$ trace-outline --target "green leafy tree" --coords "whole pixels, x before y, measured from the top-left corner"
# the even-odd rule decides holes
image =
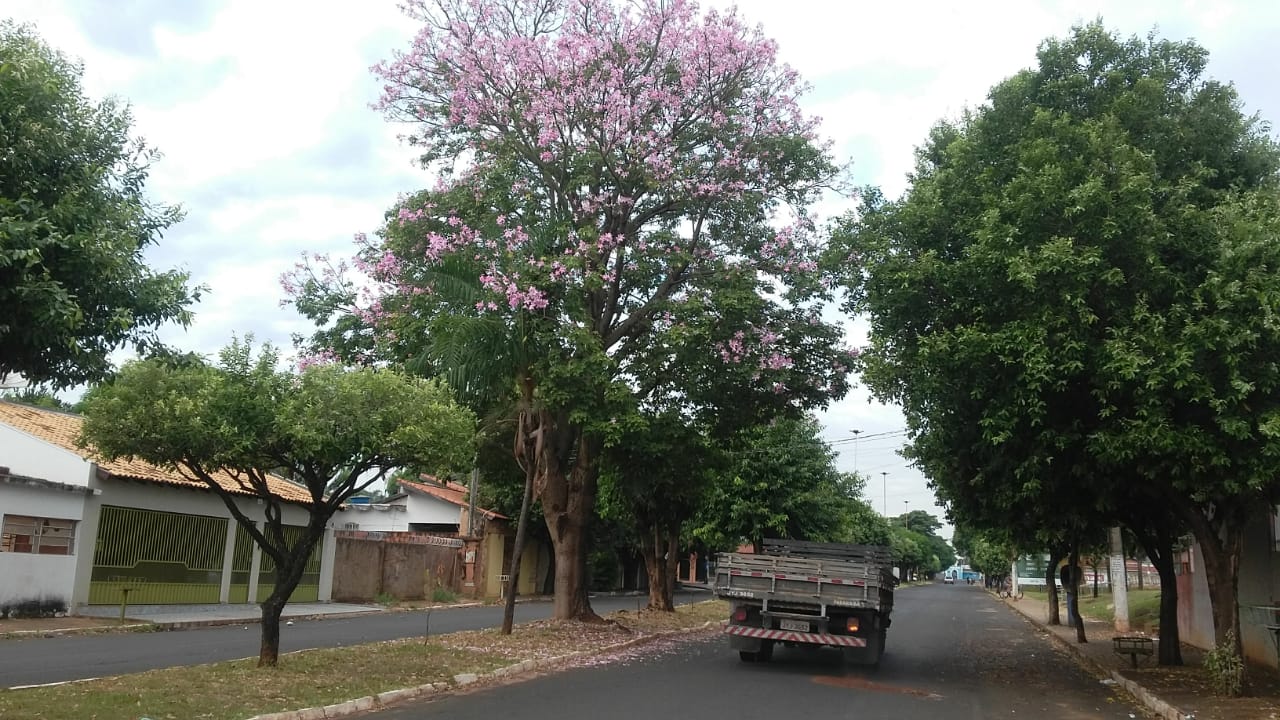
[[[1010,573],[1012,563],[1016,556],[1016,549],[1009,541],[996,532],[983,532],[971,536],[971,544],[968,556],[969,564],[987,577],[1002,578]]]
[[[868,501],[864,499],[865,489],[865,479],[853,473],[843,473],[841,486],[845,497],[856,497],[852,503],[848,503],[844,515],[846,523],[846,533],[841,541],[859,544],[888,546],[890,536],[890,524],[888,519],[878,513]]]
[[[858,217],[849,219],[839,257],[855,256],[869,270],[864,278],[848,276],[852,310],[872,315],[871,347],[862,355],[865,380],[879,396],[902,404],[915,437],[912,452],[956,514],[978,527],[1013,526],[1017,540],[1053,535],[1063,552],[1090,535],[1091,507],[1119,508],[1118,488],[1131,483],[1146,484],[1165,507],[1185,517],[1203,549],[1218,639],[1239,628],[1235,579],[1243,527],[1276,499],[1280,460],[1276,438],[1278,332],[1269,319],[1280,281],[1276,273],[1276,175],[1280,154],[1259,119],[1243,116],[1233,87],[1203,77],[1208,53],[1193,43],[1115,36],[1096,22],[1041,44],[1037,64],[992,88],[989,101],[957,122],[937,125],[920,150],[910,190],[894,203],[870,193]]]
[[[894,558],[915,574],[922,573],[930,575],[955,564],[956,560],[955,552],[949,543],[935,532],[943,525],[936,517],[926,511],[916,510],[900,515],[891,522],[902,556]]]
[[[900,579],[906,581],[912,579],[928,559],[927,549],[924,536],[909,529],[899,523],[891,526],[889,543],[894,561],[900,569]]]
[[[254,358],[250,343],[237,341],[222,351],[218,365],[195,362],[176,364],[157,359],[127,363],[113,380],[88,391],[83,439],[108,458],[131,457],[176,469],[185,476],[200,481],[222,499],[232,516],[276,566],[274,591],[262,603],[262,639],[258,666],[274,666],[278,659],[280,614],[333,515],[351,495],[384,481],[397,467],[407,465],[443,469],[466,467],[473,455],[474,419],[470,412],[457,406],[448,388],[439,382],[414,380],[389,370],[346,370],[334,365],[314,365],[297,374],[277,370],[279,357],[268,345]],[[272,492],[268,478],[271,472],[280,472],[309,491],[308,523],[299,534],[285,532],[281,498]],[[252,517],[212,475],[222,470],[233,475],[244,489],[261,499],[262,517]]]
[[[910,529],[923,535],[929,535],[933,534],[942,527],[941,521],[936,517],[926,511],[920,510],[915,510],[906,513],[898,517],[897,522]]]
[[[177,208],[155,204],[143,194],[148,171],[158,154],[130,135],[132,120],[127,108],[112,99],[96,102],[86,97],[81,86],[82,68],[45,43],[31,28],[0,20],[0,308],[0,378],[14,372],[36,383],[62,388],[102,378],[110,371],[109,353],[126,345],[145,353],[163,350],[155,330],[170,321],[186,326],[191,319],[187,308],[199,298],[199,290],[188,287],[188,274],[179,271],[153,272],[143,261],[143,251],[182,216]]]
[[[744,542],[752,543],[759,552],[764,538],[786,538],[819,541],[850,542],[857,531],[865,539],[885,539],[884,527],[872,524],[873,511],[858,497],[862,489],[854,475],[840,473],[835,467],[835,452],[820,438],[821,426],[813,416],[796,419],[783,419],[742,429],[723,445],[727,456],[724,468],[718,471],[697,524],[696,535],[711,548],[734,548]],[[854,528],[855,519],[863,525]]]
[[[962,524],[955,526],[951,540],[951,544],[956,553],[964,557],[970,557],[973,553],[973,544],[975,540],[975,533],[972,529]]]
[[[648,577],[649,609],[674,610],[674,592],[684,528],[705,501],[718,461],[712,440],[696,426],[673,414],[642,416],[635,427],[629,428],[624,440],[608,448],[602,461],[601,494],[602,515],[628,529],[643,559]]]
[[[54,393],[35,388],[25,388],[20,390],[10,390],[0,391],[0,399],[33,406],[62,411],[74,411],[74,406],[60,399]]]

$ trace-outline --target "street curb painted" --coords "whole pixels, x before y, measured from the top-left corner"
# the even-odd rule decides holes
[[[1194,720],[1194,715],[1180,710],[1136,682],[1125,677],[1120,672],[1106,668],[1079,650],[1076,646],[1049,630],[1040,622],[1023,612],[1014,604],[1006,600],[1000,599],[1008,606],[1015,610],[1022,617],[1059,646],[1069,651],[1079,663],[1089,668],[1094,674],[1107,677],[1116,685],[1122,688],[1148,709],[1164,720]]]
[[[554,657],[521,661],[484,674],[465,673],[454,676],[452,683],[446,682],[431,683],[409,688],[387,691],[374,695],[325,706],[256,715],[246,720],[326,720],[343,717],[378,709],[386,709],[410,700],[425,698],[476,683],[488,679],[509,678],[533,671],[554,667],[574,659],[609,653],[652,642],[669,636],[707,629],[719,625],[717,621],[708,621],[700,626],[654,633],[596,649],[576,652]]]

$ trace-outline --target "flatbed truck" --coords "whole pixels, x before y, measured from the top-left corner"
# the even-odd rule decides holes
[[[894,578],[890,548],[880,546],[781,540],[765,540],[762,553],[721,553],[717,557],[714,591],[716,596],[730,601],[731,611],[723,630],[744,662],[770,661],[776,644],[839,647],[849,662],[877,665],[884,652],[893,603]]]

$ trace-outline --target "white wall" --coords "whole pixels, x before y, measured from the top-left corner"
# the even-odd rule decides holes
[[[56,482],[84,487],[88,486],[92,464],[77,455],[6,425],[0,424],[0,466],[9,468],[13,474],[29,476]]]
[[[354,523],[359,526],[354,530],[378,532],[407,531],[411,523],[449,524],[458,525],[464,513],[463,508],[435,497],[410,491],[403,497],[393,500],[381,509],[371,506],[352,505],[334,517],[334,528],[345,529],[348,523]]]
[[[1273,522],[1269,517],[1256,519],[1246,527],[1243,550],[1238,573],[1238,601],[1240,608],[1241,638],[1245,656],[1275,668],[1280,663],[1275,632],[1266,626],[1278,624],[1277,611],[1264,610],[1260,607],[1277,607],[1277,585],[1280,581],[1280,560],[1277,556]]]
[[[0,602],[40,598],[57,598],[69,604],[72,599],[76,565],[80,557],[93,554],[93,542],[85,542],[81,523],[77,522],[72,555],[64,556],[6,552],[0,552]],[[0,515],[16,515],[81,520],[86,495],[72,491],[41,488],[13,483],[0,483]]]
[[[1178,618],[1180,641],[1204,649],[1213,648],[1215,641],[1215,637],[1211,603],[1203,561],[1203,557],[1199,544],[1195,543],[1187,552],[1190,562],[1182,566],[1182,571],[1178,577]]]
[[[459,524],[461,515],[461,507],[432,496],[411,493],[407,496],[408,504],[408,523]]]
[[[336,529],[347,529],[347,524],[354,524],[358,526],[352,529],[362,531],[387,532],[404,531],[408,530],[409,515],[407,511],[407,498],[400,498],[395,501],[378,506],[370,505],[350,505],[343,511],[335,515],[333,524]]]

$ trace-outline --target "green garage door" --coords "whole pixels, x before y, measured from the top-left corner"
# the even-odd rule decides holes
[[[289,602],[316,602],[318,598],[320,571],[323,540],[312,551],[298,585],[290,596]],[[267,554],[261,554],[257,602],[262,602],[270,595],[274,588],[275,576],[275,563]],[[284,529],[287,542],[292,545],[298,541],[306,528],[297,526],[285,526]]]
[[[102,506],[95,548],[89,600],[90,604],[118,604],[127,597],[128,604],[218,603],[228,520],[224,518],[110,506]]]

